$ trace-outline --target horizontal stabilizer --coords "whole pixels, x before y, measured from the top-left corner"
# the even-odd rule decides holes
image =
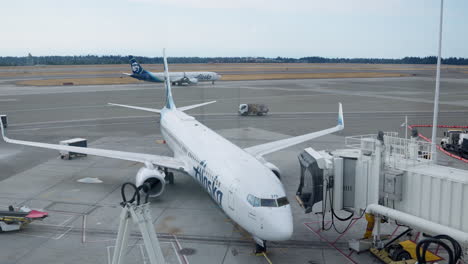
[[[118,104],[108,103],[108,105],[123,107],[128,108],[139,110],[150,112],[159,113],[161,113],[161,110],[159,109],[148,108],[135,106],[126,105]]]
[[[161,113],[161,110],[159,109],[148,108],[135,106],[126,105],[118,104],[108,103],[108,105],[123,107],[133,109],[140,110],[144,111],[157,113]],[[186,106],[178,108],[177,109],[181,111],[184,111],[199,107],[214,103],[217,101],[209,101],[211,102],[206,102],[198,104]]]
[[[181,107],[177,108],[178,110],[183,111],[189,110],[195,108],[203,106],[217,102],[215,101],[211,101],[209,102],[208,102],[192,105]]]

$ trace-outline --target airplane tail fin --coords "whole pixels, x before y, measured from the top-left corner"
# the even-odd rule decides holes
[[[145,70],[143,68],[136,60],[132,55],[129,55],[130,64],[133,74],[141,74],[145,72]]]
[[[165,49],[164,47],[163,51],[164,69],[165,73],[165,77],[166,97],[166,103],[165,107],[168,109],[176,109],[176,108],[172,95],[171,88],[171,84],[168,67],[166,54],[165,53]]]
[[[344,121],[343,114],[342,105],[343,104],[339,103],[339,107],[338,120],[338,126],[342,127],[343,129],[344,127]]]

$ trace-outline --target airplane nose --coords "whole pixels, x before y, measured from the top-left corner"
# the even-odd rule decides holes
[[[275,218],[270,219],[270,227],[268,231],[268,235],[267,235],[269,238],[265,240],[278,241],[282,241],[290,239],[293,233],[293,222],[292,215],[290,210],[285,210],[283,211],[278,213]]]
[[[284,220],[276,226],[278,240],[286,240],[290,239],[293,233],[293,224],[292,215],[290,214],[286,214],[283,217]]]
[[[222,75],[218,74],[217,73],[217,78],[218,80],[221,79]]]

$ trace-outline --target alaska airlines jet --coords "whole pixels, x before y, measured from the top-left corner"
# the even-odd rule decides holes
[[[222,76],[214,72],[171,72],[170,77],[173,85],[181,85],[185,84],[189,85],[191,84],[195,84],[199,82],[207,82],[211,81],[213,85],[214,82],[220,79]],[[129,58],[131,67],[133,74],[126,73],[122,73],[124,74],[137,79],[145,81],[156,82],[164,82],[164,73],[155,73],[147,71],[136,61],[134,57],[130,55]]]
[[[293,222],[291,208],[283,186],[280,180],[280,170],[273,164],[265,160],[263,156],[270,153],[325,135],[342,130],[344,127],[341,102],[339,105],[338,124],[334,127],[320,131],[262,144],[242,149],[199,122],[193,117],[186,114],[187,110],[214,103],[214,101],[187,106],[177,108],[172,97],[170,76],[168,72],[167,62],[164,51],[166,103],[162,109],[156,109],[134,106],[115,104],[111,105],[156,113],[160,115],[160,127],[161,133],[167,144],[173,152],[173,157],[122,151],[78,147],[10,139],[5,136],[3,126],[0,126],[4,140],[9,143],[80,153],[136,162],[143,164],[136,175],[136,186],[146,186],[145,191],[152,197],[156,197],[162,194],[167,180],[171,181],[173,174],[169,169],[183,172],[189,175],[198,182],[219,207],[235,222],[250,233],[257,244],[257,252],[264,252],[266,248],[266,241],[279,241],[291,239],[293,231]]]

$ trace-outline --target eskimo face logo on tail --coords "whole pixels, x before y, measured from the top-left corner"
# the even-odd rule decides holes
[[[141,69],[140,65],[136,62],[133,62],[131,65],[132,71],[135,73],[140,73]]]
[[[218,180],[218,176],[214,176],[214,178],[212,181],[206,177],[206,165],[207,165],[206,161],[201,161],[197,167],[194,167],[195,175],[195,177],[199,182],[212,197],[218,204],[222,209],[222,203],[223,193],[220,189],[219,191],[220,183]]]

